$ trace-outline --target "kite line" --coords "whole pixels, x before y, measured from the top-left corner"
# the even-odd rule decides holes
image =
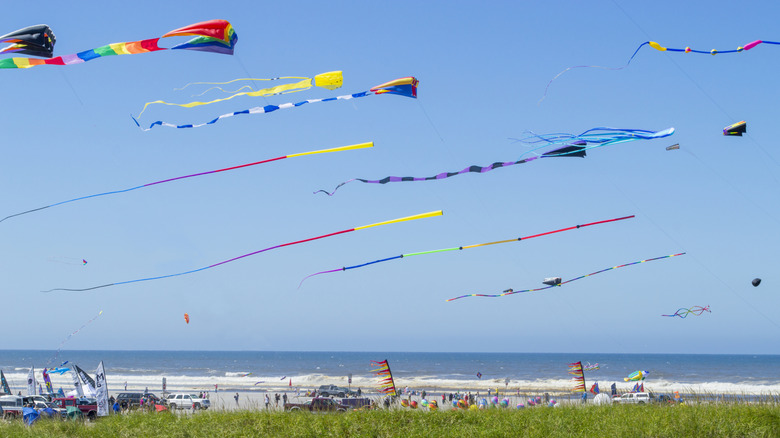
[[[543,236],[590,226],[624,220],[636,217],[632,215],[630,216],[622,217],[594,222],[568,227],[532,235],[511,239],[471,245],[425,251],[399,255],[392,257],[377,260],[357,265],[339,268],[315,273],[307,276],[302,279],[298,287],[300,288],[304,281],[311,277],[322,274],[330,273],[358,268],[392,260],[411,257],[412,256],[429,254],[468,249],[497,244],[515,242]]]
[[[532,145],[541,144],[522,154],[517,161],[497,162],[485,167],[472,165],[456,172],[444,172],[430,177],[404,177],[390,176],[377,180],[354,178],[338,184],[331,192],[324,190],[315,191],[314,194],[322,192],[331,197],[342,186],[353,181],[376,184],[386,184],[392,182],[412,182],[440,180],[468,173],[484,173],[496,169],[529,162],[540,158],[563,157],[586,157],[586,151],[591,149],[638,140],[649,140],[671,136],[674,132],[674,127],[659,131],[602,127],[596,127],[579,134],[558,133],[550,134],[536,134],[529,131],[529,136],[518,140],[523,143]],[[535,152],[551,146],[555,147],[542,153]],[[523,159],[529,153],[535,154],[535,156]]]
[[[316,99],[312,99],[294,103],[286,103],[279,105],[268,105],[225,114],[219,116],[207,122],[196,124],[189,124],[177,125],[162,121],[156,121],[150,124],[148,128],[142,127],[137,119],[131,116],[136,125],[144,131],[148,131],[157,125],[174,128],[195,128],[204,126],[214,124],[223,119],[243,114],[260,114],[269,113],[277,110],[298,107],[309,103],[326,102],[342,100],[349,100],[372,95],[387,94],[395,94],[413,98],[417,98],[417,86],[419,82],[415,77],[407,77],[394,80],[374,87],[367,91],[346,95],[328,98]]]
[[[659,43],[651,41],[647,41],[639,45],[626,64],[620,67],[608,67],[593,65],[581,65],[569,67],[559,73],[549,81],[545,89],[543,97],[537,102],[540,103],[546,98],[550,86],[558,77],[571,70],[579,68],[596,68],[615,71],[627,68],[640,50],[645,46],[649,46],[659,51],[707,54],[712,55],[732,53],[738,53],[749,50],[760,44],[780,45],[780,42],[756,40],[747,44],[744,46],[740,46],[733,50],[725,50],[721,51],[713,49],[708,51],[691,49],[689,46],[683,49],[662,47]]]
[[[513,289],[507,289],[504,293],[492,295],[486,294],[470,294],[452,298],[445,300],[448,302],[469,297],[486,297],[493,298],[502,297],[514,294],[539,291],[561,286],[565,284],[598,274],[612,270],[625,267],[647,262],[674,257],[686,254],[685,252],[653,258],[638,261],[608,268],[561,282],[557,284],[539,288],[514,291]]]
[[[78,292],[98,289],[107,287],[139,282],[155,280],[185,275],[205,270],[223,265],[238,260],[264,252],[284,247],[312,241],[324,238],[384,225],[426,218],[443,215],[443,211],[439,210],[376,223],[352,228],[326,234],[301,240],[280,244],[242,255],[204,267],[184,272],[154,277],[145,278],[126,281],[85,288],[80,289],[56,288],[41,292],[64,291],[74,291]]]
[[[71,333],[61,342],[56,351],[55,354],[47,363],[48,364],[52,363],[57,357],[60,353],[65,343],[69,341],[72,337],[78,333],[102,315],[103,311],[101,310],[98,314],[91,319],[86,322],[80,327]],[[52,370],[51,372],[60,372],[58,371]]]
[[[319,150],[290,154],[278,157],[250,163],[209,171],[171,178],[145,184],[130,188],[94,194],[67,200],[41,207],[10,215],[0,219],[1,222],[14,217],[69,203],[97,197],[129,192],[135,190],[150,187],[156,185],[175,181],[188,178],[229,171],[254,166],[284,159],[302,156],[369,148],[373,147],[373,142],[367,142],[358,144],[328,149]]]

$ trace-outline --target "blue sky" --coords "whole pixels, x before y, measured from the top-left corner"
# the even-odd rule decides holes
[[[3,132],[0,204],[4,216],[75,197],[305,151],[375,141],[374,149],[306,157],[65,205],[0,223],[0,290],[8,333],[3,348],[56,349],[62,340],[103,309],[103,315],[64,344],[64,349],[451,351],[779,354],[778,290],[780,155],[775,145],[780,47],[763,45],[745,53],[715,56],[658,52],[646,46],[625,70],[576,69],[557,79],[540,105],[547,82],[564,68],[577,65],[622,66],[640,43],[650,39],[668,47],[728,50],[757,39],[777,40],[777,2],[749,2],[734,13],[732,2],[701,5],[676,2],[394,2],[391,7],[370,2],[148,2],[80,2],[79,8],[48,0],[42,8],[11,8],[0,20],[0,33],[43,22],[57,35],[56,56],[115,42],[152,38],[178,27],[214,18],[229,19],[239,35],[235,56],[190,52],[163,52],[99,59],[80,65],[2,71]],[[242,98],[193,109],[151,107],[141,120],[187,123],[246,108],[357,92],[410,74],[420,80],[418,100],[386,95],[306,106],[265,115],[240,116],[200,129],[139,131],[129,118],[150,100],[189,101],[191,92],[173,90],[193,81],[224,81],[243,77],[310,76],[335,69],[344,71],[344,87],[334,91],[319,89],[269,98]],[[515,159],[528,149],[514,140],[526,131],[578,133],[597,126],[655,130],[675,127],[674,137],[595,149],[584,159],[553,159],[440,181],[381,185],[351,183],[332,197],[311,194],[353,177],[422,176]],[[40,293],[55,287],[80,288],[190,270],[274,245],[440,208],[445,216],[360,231],[265,253],[192,275],[83,292]],[[310,279],[298,290],[299,279],[311,273],[412,252],[501,240],[632,214],[635,219],[510,244],[412,258]],[[612,271],[547,292],[492,299],[443,300],[457,295],[539,287],[544,276],[570,278],[612,266],[679,252],[688,255]],[[710,305],[713,313],[681,320],[659,316],[696,305]],[[723,137],[722,127],[741,120],[748,121],[747,137]],[[50,259],[87,259],[87,266],[54,262]],[[765,280],[757,289],[749,284],[755,276]]]

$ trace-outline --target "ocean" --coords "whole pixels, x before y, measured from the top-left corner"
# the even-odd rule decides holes
[[[1,350],[0,365],[13,392],[26,392],[26,380],[30,367],[35,367],[36,378],[42,383],[41,371],[45,367],[57,367],[67,360],[65,367],[75,364],[92,375],[100,362],[104,361],[109,392],[113,394],[126,390],[144,390],[159,393],[165,377],[168,391],[214,391],[215,387],[221,391],[284,391],[313,389],[325,383],[358,388],[370,393],[376,391],[378,379],[372,374],[370,361],[388,360],[397,387],[433,391],[478,390],[499,388],[503,391],[568,391],[572,385],[567,365],[573,362],[599,364],[599,370],[584,372],[587,388],[597,381],[603,391],[615,382],[620,391],[628,391],[636,382],[625,382],[624,378],[637,369],[648,372],[644,385],[646,390],[659,393],[677,391],[688,393],[780,395],[780,355],[736,355],[533,353],[435,353],[413,352],[263,352],[241,351],[61,351],[54,359],[53,351]],[[55,392],[61,386],[65,392],[73,389],[70,373],[51,375]]]

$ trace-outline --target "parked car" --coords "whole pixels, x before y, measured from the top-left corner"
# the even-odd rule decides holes
[[[318,397],[304,403],[288,403],[284,404],[285,411],[300,411],[323,412],[331,411],[340,412],[345,412],[351,408],[349,406],[341,404],[332,399],[323,397]]]
[[[180,409],[191,409],[195,410],[200,409],[208,409],[210,406],[210,399],[202,398],[195,394],[170,394],[166,400],[169,410]]]
[[[334,385],[321,385],[317,391],[320,396],[325,397],[335,396],[343,398],[349,395],[354,395],[357,393],[347,388],[341,387]]]
[[[613,401],[624,404],[642,404],[649,403],[653,401],[653,397],[651,393],[643,392],[638,393],[627,393],[622,395]]]
[[[140,402],[144,397],[149,400],[150,404],[160,404],[160,399],[152,393],[132,392],[124,392],[117,395],[116,401],[122,406],[124,401],[127,405],[129,409],[134,408],[140,406]]]

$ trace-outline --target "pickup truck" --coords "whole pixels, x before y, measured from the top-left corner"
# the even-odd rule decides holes
[[[318,397],[304,403],[284,403],[284,411],[299,411],[322,412],[328,412],[332,411],[339,412],[345,412],[350,409],[350,407],[339,403],[332,399],[323,397]]]
[[[88,420],[94,420],[97,415],[97,405],[95,400],[93,399],[59,398],[55,398],[51,401],[58,407],[65,409],[69,406],[77,407],[84,415]]]
[[[321,385],[317,391],[320,396],[324,397],[335,396],[343,398],[343,397],[356,394],[355,392],[347,388],[341,387],[334,385]]]

